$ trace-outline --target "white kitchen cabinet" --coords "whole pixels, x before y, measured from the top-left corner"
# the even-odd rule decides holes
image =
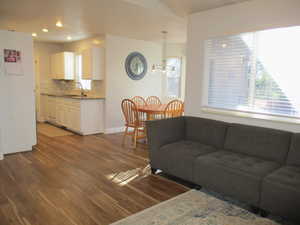
[[[81,129],[80,124],[80,111],[81,109],[80,104],[80,100],[76,99],[64,98],[66,110],[65,118],[66,120],[66,127],[69,129],[80,133]]]
[[[65,102],[63,98],[57,98],[56,101],[56,118],[55,122],[60,125],[65,126],[66,126],[66,111]]]
[[[91,100],[82,100],[80,106],[81,106],[80,115],[81,119],[80,120],[80,125],[82,134],[86,135],[98,133],[103,133],[104,131],[104,100],[93,99]]]
[[[49,122],[56,123],[56,97],[52,96],[48,96],[47,101],[47,108],[48,112],[47,115]]]
[[[78,132],[83,133],[81,132],[80,119],[80,109],[74,107],[70,107],[69,114],[70,123],[68,128],[76,132]]]
[[[41,98],[40,105],[41,113],[42,121],[47,121],[48,119],[48,111],[49,111],[47,107],[48,106],[47,102],[48,100],[48,96],[46,95],[41,95],[40,100]]]
[[[103,80],[104,78],[105,52],[103,51],[105,51],[103,47],[93,47],[82,51],[82,78],[86,80]]]
[[[51,55],[51,75],[52,79],[65,80],[74,80],[75,78],[75,56],[73,52],[63,52],[59,53]]]
[[[47,99],[46,103],[45,112],[44,116],[45,120],[56,125],[59,125],[64,127],[75,132],[83,135],[87,135],[99,133],[104,133],[104,99],[76,99],[65,97],[46,96],[46,100]]]

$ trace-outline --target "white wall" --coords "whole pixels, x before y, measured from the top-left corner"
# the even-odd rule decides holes
[[[40,103],[41,103],[40,93],[56,93],[60,91],[59,87],[55,81],[51,79],[50,58],[51,55],[62,51],[62,44],[49,43],[43,42],[34,42],[34,56],[35,60],[36,84],[36,100],[37,120],[39,121],[43,121],[43,117],[42,116]]]
[[[2,130],[0,127],[0,160],[3,160],[4,156],[3,142],[2,139]]]
[[[63,46],[64,45],[55,43],[39,42],[35,41],[34,44],[34,56],[37,61],[38,65],[38,69],[40,82],[40,87],[41,91],[46,92],[55,92],[59,90],[55,83],[51,78],[50,57],[53,54],[63,51]]]
[[[31,150],[32,146],[36,144],[35,107],[34,84],[34,76],[33,43],[31,35],[16,32],[0,31],[0,97],[1,102],[0,121],[0,136],[1,134],[0,143],[0,148],[4,154],[12,153]],[[3,67],[3,49],[10,49],[21,50],[23,76],[11,75],[7,75]]]
[[[151,95],[162,96],[162,76],[159,74],[155,74],[151,73],[151,68],[152,64],[156,64],[161,62],[161,54],[162,50],[161,46],[155,43],[139,40],[129,39],[129,38],[107,35],[105,44],[106,46],[106,103],[105,116],[106,132],[111,132],[118,131],[120,127],[124,127],[124,122],[121,110],[121,101],[125,98],[130,98],[136,95],[138,95],[146,97]],[[136,81],[130,79],[127,75],[125,69],[125,60],[128,55],[135,50],[143,54],[147,60],[148,64],[148,72],[142,80]]]
[[[254,119],[212,114],[201,112],[202,87],[204,75],[204,40],[214,37],[237,34],[247,32],[282,27],[300,25],[300,0],[255,0],[243,3],[224,7],[199,13],[194,14],[189,17],[187,52],[187,69],[186,92],[186,103],[185,105],[186,115],[196,116],[232,122],[248,124],[267,127],[287,130],[296,132],[300,132],[300,125],[289,123],[274,122],[265,120]]]

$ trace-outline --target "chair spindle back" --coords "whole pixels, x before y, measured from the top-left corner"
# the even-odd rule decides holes
[[[167,105],[164,112],[163,118],[170,118],[179,117],[183,115],[184,109],[184,103],[180,100],[171,100]]]
[[[139,124],[139,117],[137,109],[137,105],[132,100],[128,99],[124,99],[121,104],[123,114],[125,118],[126,124],[126,126],[135,126]]]
[[[149,96],[146,100],[147,105],[161,105],[162,103],[160,99],[158,98],[160,97],[154,96]]]

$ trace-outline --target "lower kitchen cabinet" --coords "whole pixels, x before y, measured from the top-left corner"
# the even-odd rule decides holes
[[[49,110],[47,114],[48,114],[48,121],[51,122],[55,123],[56,121],[56,99],[52,97],[49,97],[47,100],[47,106],[48,110]]]
[[[44,120],[50,123],[61,126],[73,131],[82,135],[87,135],[99,133],[104,133],[104,99],[76,99],[64,97],[60,97],[43,95],[42,99],[43,99],[42,109]]]

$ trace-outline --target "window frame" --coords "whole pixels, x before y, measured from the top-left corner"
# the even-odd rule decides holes
[[[178,96],[173,96],[169,95],[168,86],[168,77],[166,73],[165,77],[165,90],[166,94],[165,92],[166,97],[172,99],[177,99],[175,98],[181,99],[182,97],[182,84],[183,80],[182,82],[183,76],[183,57],[179,56],[168,56],[166,59],[166,64],[169,58],[170,59],[179,59],[180,63],[179,80],[179,92]]]
[[[204,51],[203,52],[203,68],[202,85],[200,85],[201,91],[202,96],[200,100],[200,112],[205,113],[219,115],[232,116],[236,117],[256,119],[283,123],[300,124],[300,116],[294,116],[277,114],[264,112],[258,112],[243,110],[237,110],[233,109],[210,106],[208,103],[210,72],[209,61],[209,57],[206,57],[208,53],[208,46],[206,45],[206,41],[217,37],[212,37],[209,39],[203,40]],[[233,34],[224,36],[223,37],[234,35],[240,35],[238,34]],[[253,33],[260,32],[258,31],[253,31]],[[265,30],[260,30],[263,31]],[[239,33],[242,34],[244,33]]]
[[[82,81],[88,81],[90,82],[89,87],[89,88],[83,90],[90,92],[89,91],[93,90],[92,89],[92,81],[90,80],[83,80],[82,77],[82,72],[81,75],[77,72],[79,72],[78,66],[77,62],[78,64],[78,59],[77,57],[81,56],[81,63],[82,61],[82,53],[78,52],[76,53],[75,54],[75,83],[76,81],[75,88],[77,90],[81,90],[81,88],[79,84],[78,85],[78,81],[83,87],[86,86],[82,84]],[[81,65],[82,67],[82,62]]]

